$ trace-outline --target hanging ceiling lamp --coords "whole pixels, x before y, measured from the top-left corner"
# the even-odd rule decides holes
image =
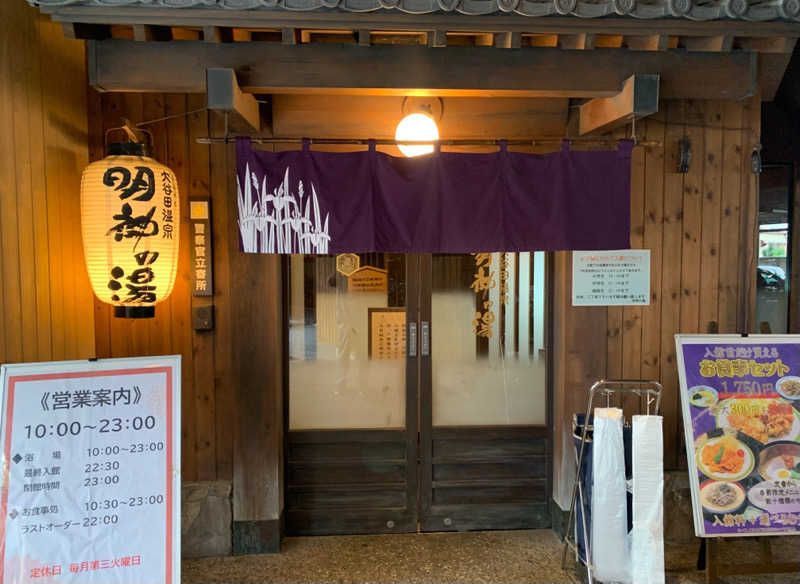
[[[435,141],[439,139],[439,131],[434,117],[441,118],[442,104],[441,100],[437,98],[407,98],[403,100],[401,108],[405,116],[396,127],[395,138],[396,142],[409,141],[421,141],[428,140]],[[431,153],[434,149],[433,144],[397,144],[400,151],[407,157],[413,157]],[[438,109],[438,115],[433,111]]]
[[[100,300],[113,305],[115,316],[131,318],[154,317],[156,304],[166,299],[172,290],[177,272],[180,215],[177,182],[175,175],[170,169],[151,158],[149,145],[140,142],[110,143],[106,158],[90,164],[83,172],[81,184],[81,222],[84,252],[88,273],[94,292]]]

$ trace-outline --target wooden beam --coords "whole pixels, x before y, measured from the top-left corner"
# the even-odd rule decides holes
[[[371,33],[369,29],[358,29],[357,34],[358,44],[361,46],[369,46],[371,43]]]
[[[792,57],[792,53],[760,53],[758,56],[758,86],[761,93],[762,101],[773,101]]]
[[[134,40],[141,42],[150,42],[155,41],[160,42],[164,42],[173,40],[172,28],[170,27],[150,25],[136,24],[133,26]]]
[[[645,51],[662,51],[667,50],[669,42],[669,35],[636,35],[634,36],[625,36],[623,42],[630,50]]]
[[[248,131],[260,131],[260,121],[259,106],[252,94],[245,94],[240,89],[233,69],[219,68],[212,68],[207,70],[207,105],[209,109],[226,112],[233,114],[234,130],[238,126],[245,125]]]
[[[107,91],[166,92],[205,92],[205,68],[231,68],[236,71],[243,91],[253,93],[310,93],[388,95],[433,94],[443,96],[574,97],[610,97],[618,94],[625,79],[635,74],[660,74],[662,99],[738,99],[753,93],[755,87],[757,54],[744,51],[727,54],[616,50],[590,51],[567,51],[545,48],[524,48],[517,51],[495,51],[480,47],[448,47],[434,51],[422,46],[308,44],[295,46],[261,42],[216,44],[190,41],[154,44],[123,40],[89,42],[90,81],[96,89]]]
[[[514,32],[493,33],[493,46],[496,48],[512,48],[517,49],[521,47],[521,34]]]
[[[733,47],[733,37],[729,35],[717,35],[709,37],[681,37],[681,44],[686,50],[695,52],[700,51],[725,52],[730,52]]]
[[[226,28],[215,26],[203,26],[203,41],[211,43],[215,43],[232,42],[233,38],[232,29],[225,27]]]
[[[591,50],[595,48],[595,41],[596,35],[593,33],[580,33],[578,34],[561,34],[558,38],[558,47],[562,49],[575,50]]]
[[[741,48],[764,53],[777,53],[790,54],[793,52],[797,39],[796,37],[777,37],[775,38],[746,38],[738,39],[738,44]]]
[[[252,31],[242,28],[232,28],[232,40],[235,42],[250,42],[252,39]]]
[[[618,95],[608,98],[594,98],[580,107],[579,130],[580,136],[594,132],[606,132],[627,124],[633,120],[657,113],[659,100],[659,75],[634,75],[626,80],[622,90]]]
[[[281,43],[284,45],[294,45],[298,43],[299,38],[298,29],[292,28],[282,28],[281,31]]]
[[[440,30],[439,29],[428,32],[428,46],[434,48],[441,48],[447,46],[447,37],[446,30]]]
[[[92,24],[68,22],[62,23],[62,30],[65,37],[69,39],[82,40],[103,40],[111,38],[111,26],[104,24]]]

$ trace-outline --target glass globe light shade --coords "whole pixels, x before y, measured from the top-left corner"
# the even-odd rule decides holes
[[[421,140],[438,140],[439,134],[437,126],[434,120],[429,116],[419,113],[413,113],[403,118],[398,125],[395,134],[395,140],[399,142],[406,140],[414,141]],[[413,157],[430,153],[434,150],[433,145],[422,144],[409,145],[397,144],[400,151],[407,157]]]

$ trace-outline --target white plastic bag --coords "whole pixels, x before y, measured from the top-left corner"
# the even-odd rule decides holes
[[[663,455],[662,416],[635,415],[633,419],[632,433],[633,439],[633,518],[632,541],[632,576],[634,584],[665,584],[664,561],[663,516]]]
[[[626,483],[623,434],[623,414],[620,408],[598,408],[594,409],[593,458],[591,550],[595,579],[600,582],[631,584],[630,564],[630,547],[627,529]]]

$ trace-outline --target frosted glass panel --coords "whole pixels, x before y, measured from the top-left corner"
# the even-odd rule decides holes
[[[433,255],[432,324],[432,366],[433,424],[437,426],[540,424],[546,423],[546,374],[544,352],[544,253],[500,253],[465,255]]]
[[[348,276],[338,271],[335,256],[292,256],[290,267],[290,320],[289,407],[290,429],[401,428],[405,426],[405,261],[403,256],[394,254],[362,254],[359,258],[361,270]],[[344,272],[353,268],[351,263]]]

